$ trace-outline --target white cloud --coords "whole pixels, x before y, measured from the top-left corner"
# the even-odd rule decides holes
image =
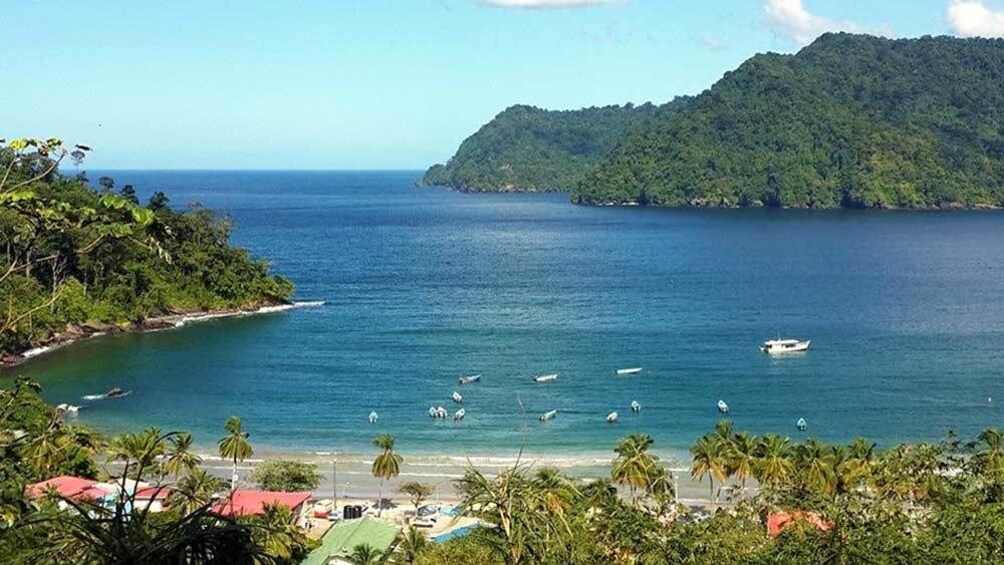
[[[984,4],[982,0],[951,0],[948,9],[948,18],[952,28],[959,35],[965,37],[1004,37],[1004,11],[993,11]]]
[[[606,4],[611,4],[626,3],[628,0],[480,0],[482,3],[500,7],[513,8],[561,8],[591,6]]]
[[[857,32],[862,31],[861,26],[849,21],[835,21],[811,13],[805,7],[802,0],[764,0],[764,10],[768,26],[774,31],[799,43],[806,43],[810,42],[823,33],[830,31],[848,31]]]

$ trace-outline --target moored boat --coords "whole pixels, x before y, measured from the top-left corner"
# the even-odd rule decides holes
[[[720,413],[725,414],[729,413],[729,405],[722,400],[719,400],[717,404],[717,408]]]
[[[803,341],[795,339],[778,339],[765,341],[760,347],[760,351],[764,353],[773,355],[790,353],[803,352],[808,350],[812,340],[807,340]]]
[[[636,375],[642,372],[644,368],[638,367],[630,368],[620,369],[615,372],[619,376],[627,376]]]
[[[800,431],[806,431],[808,426],[806,420],[803,418],[799,418],[799,419],[796,424],[796,428]]]
[[[612,423],[616,423],[619,417],[618,413],[615,411],[607,415],[606,420],[606,422],[612,424]]]
[[[371,411],[371,412],[368,417],[369,423],[372,424],[376,424],[378,421],[379,417],[376,411]]]
[[[463,396],[458,392],[453,392],[452,397],[453,401],[458,404],[463,403]]]
[[[453,417],[453,421],[459,421],[463,420],[466,414],[465,408],[461,408],[455,413]]]
[[[542,422],[550,421],[550,420],[554,419],[557,413],[557,410],[551,410],[539,416],[539,420]]]
[[[466,376],[458,378],[458,385],[465,385],[474,383],[479,382],[481,378],[480,374],[476,375]]]
[[[538,383],[542,383],[555,381],[558,377],[558,373],[552,374],[540,375],[533,377],[533,380]]]
[[[632,401],[631,404],[631,410],[634,412],[640,412],[642,407],[640,403],[636,401]]]

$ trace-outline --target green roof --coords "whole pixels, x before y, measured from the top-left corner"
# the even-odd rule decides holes
[[[338,524],[329,529],[321,539],[322,544],[308,555],[301,565],[326,565],[330,558],[336,556],[348,556],[358,545],[369,545],[384,553],[392,546],[400,529],[390,524],[367,517],[362,519],[349,521]]]

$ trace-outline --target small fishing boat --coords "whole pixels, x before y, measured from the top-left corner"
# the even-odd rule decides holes
[[[557,410],[551,410],[539,416],[539,420],[542,422],[546,422],[552,420],[557,415]]]
[[[376,424],[378,421],[379,417],[377,413],[378,412],[372,411],[371,412],[368,417],[369,423],[372,424]]]
[[[453,401],[458,404],[463,403],[463,397],[460,393],[455,391],[454,393],[453,391],[452,397]]]
[[[474,383],[479,382],[481,378],[480,374],[477,375],[465,376],[458,379],[458,385],[465,385]]]
[[[643,368],[639,367],[634,368],[630,368],[620,369],[615,372],[619,376],[627,376],[636,375],[642,372]]]
[[[797,421],[796,426],[799,431],[806,431],[808,426],[806,420],[803,418],[801,418]]]
[[[448,418],[448,411],[443,406],[439,406],[437,409],[437,418],[444,419]]]
[[[807,351],[811,345],[811,340],[802,341],[794,339],[779,339],[775,340],[769,340],[763,343],[760,347],[761,352],[772,355],[801,352]]]
[[[90,395],[86,395],[82,397],[85,400],[92,401],[96,400],[111,399],[121,398],[129,395],[132,391],[123,391],[121,388],[115,387],[102,394]]]
[[[453,421],[461,421],[465,418],[466,412],[464,408],[460,408],[453,416]]]
[[[619,417],[618,413],[616,411],[612,412],[606,416],[606,421],[609,425],[610,424],[616,423]]]
[[[631,404],[631,408],[632,412],[636,412],[636,413],[641,411],[641,404],[636,401],[632,401]]]
[[[720,413],[725,414],[729,413],[729,407],[723,400],[719,400],[717,404],[717,408]]]
[[[105,398],[105,394],[96,394],[92,395],[84,395],[81,399],[88,401],[93,401],[100,400]]]
[[[557,373],[551,374],[540,375],[533,377],[533,380],[538,383],[543,383],[556,381],[558,378],[558,374]]]
[[[436,418],[437,416],[437,411],[436,407],[430,406],[429,411],[428,409],[428,414],[430,418]]]

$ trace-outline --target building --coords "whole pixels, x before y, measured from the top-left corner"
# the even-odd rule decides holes
[[[51,493],[61,498],[58,503],[60,509],[65,509],[70,506],[67,501],[79,502],[84,500],[110,507],[113,507],[124,488],[127,493],[134,493],[131,508],[145,509],[151,512],[161,512],[167,505],[166,500],[170,494],[170,489],[163,487],[156,487],[144,482],[127,479],[118,479],[107,482],[99,482],[95,480],[71,476],[60,476],[31,485],[26,488],[25,495],[31,499],[39,499]]]
[[[284,505],[292,511],[297,525],[304,525],[307,502],[311,497],[311,492],[289,492],[242,490],[238,489],[228,498],[221,501],[212,508],[212,512],[226,516],[259,516],[263,514],[266,505]]]
[[[374,548],[381,555],[387,554],[397,538],[400,528],[382,521],[367,517],[340,523],[329,529],[321,539],[321,545],[310,553],[300,565],[353,565],[350,556],[356,547],[362,545],[368,545]]]

